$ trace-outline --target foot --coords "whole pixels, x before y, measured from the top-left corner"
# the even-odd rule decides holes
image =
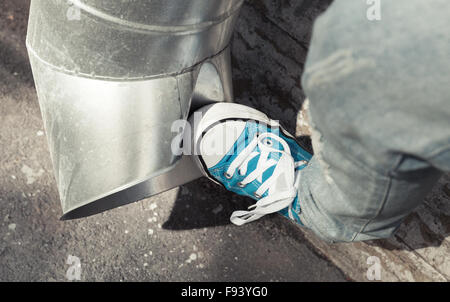
[[[205,176],[229,190],[238,194],[252,198],[257,202],[246,210],[234,212],[230,219],[233,224],[240,225],[256,220],[267,214],[278,212],[288,218],[302,224],[299,217],[300,207],[297,192],[300,170],[306,167],[312,156],[299,145],[293,136],[288,133],[275,121],[268,118],[264,113],[247,106],[229,103],[218,103],[201,108],[190,120],[193,130],[191,135],[194,157],[199,167]]]

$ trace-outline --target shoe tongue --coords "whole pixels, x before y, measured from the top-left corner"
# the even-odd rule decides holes
[[[284,171],[282,174],[278,176],[276,182],[274,186],[274,190],[277,191],[287,190],[289,187],[288,188],[288,183],[285,175],[287,174]]]
[[[269,187],[269,195],[273,193],[285,191],[290,189],[294,182],[294,167],[292,162],[288,158],[284,157],[279,160],[277,165],[273,173],[275,175],[279,173],[273,186]]]

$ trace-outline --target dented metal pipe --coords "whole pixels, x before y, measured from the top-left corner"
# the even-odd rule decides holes
[[[101,0],[33,0],[31,5],[27,39],[27,45],[63,210],[64,218],[74,218],[92,214],[159,193],[197,178],[200,174],[188,158],[180,158],[171,152],[171,143],[176,134],[171,131],[173,121],[187,118],[191,108],[215,101],[232,101],[231,72],[228,47],[236,19],[243,0],[147,0],[125,1]]]

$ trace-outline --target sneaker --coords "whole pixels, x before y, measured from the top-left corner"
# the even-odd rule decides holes
[[[293,136],[288,133],[280,126],[278,122],[270,119],[263,113],[253,108],[238,104],[230,103],[217,103],[202,108],[191,116],[190,123],[194,128],[192,134],[185,132],[190,138],[195,160],[204,175],[213,181],[223,186],[228,190],[253,199],[257,202],[246,210],[234,212],[230,219],[233,224],[240,225],[259,219],[265,215],[277,212],[302,225],[299,217],[300,207],[297,191],[300,171],[306,167],[312,156],[299,145]]]

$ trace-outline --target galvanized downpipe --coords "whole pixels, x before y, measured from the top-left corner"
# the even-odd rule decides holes
[[[191,109],[210,102],[232,101],[231,71],[228,47],[235,22],[243,0],[144,0],[126,1],[104,0],[32,0],[27,37],[27,45],[58,187],[64,218],[68,219],[86,216],[159,193],[197,178],[201,175],[188,157],[181,158],[171,153],[171,143],[176,134],[170,130],[174,120],[186,119]]]

